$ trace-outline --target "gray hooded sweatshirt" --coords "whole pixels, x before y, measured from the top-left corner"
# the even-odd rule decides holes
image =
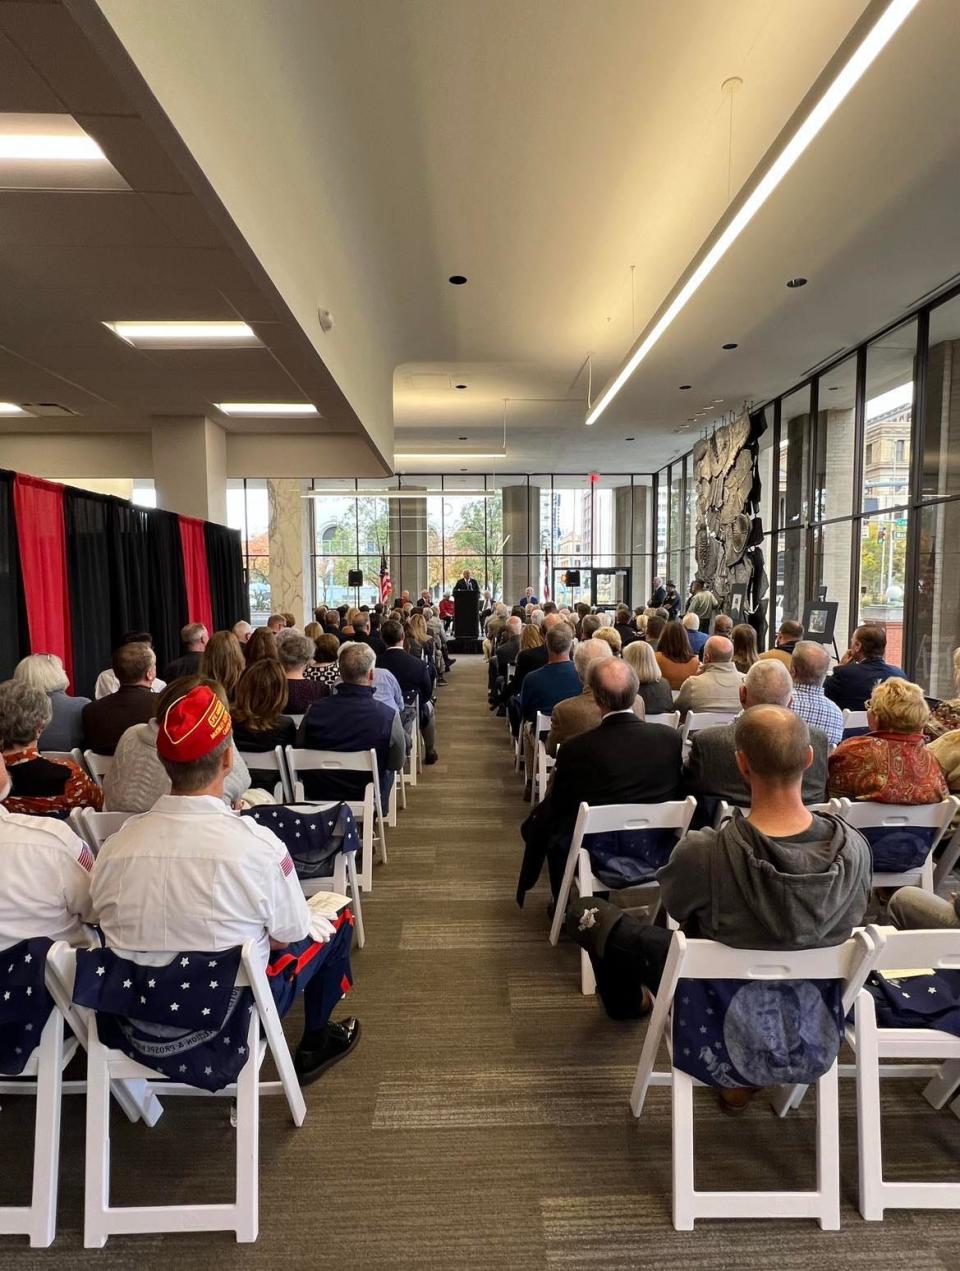
[[[780,838],[767,837],[738,812],[719,831],[708,829],[689,833],[676,847],[667,865],[658,872],[664,906],[690,936],[713,939],[733,947],[794,950],[841,944],[863,920],[871,888],[872,860],[869,846],[860,833],[834,816],[815,814],[810,828],[801,834]]]

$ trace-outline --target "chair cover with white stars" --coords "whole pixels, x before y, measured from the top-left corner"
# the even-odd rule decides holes
[[[862,826],[859,831],[870,845],[874,871],[880,873],[901,873],[920,868],[929,854],[933,841],[940,832],[938,827],[904,825],[900,826]]]
[[[666,865],[677,842],[677,830],[657,828],[646,830],[618,830],[584,836],[583,845],[588,851],[591,861],[591,869],[596,878],[610,888],[619,889],[652,880],[658,869]]]
[[[960,1037],[960,971],[942,970],[898,979],[889,974],[871,974],[865,986],[874,998],[878,1025],[883,1028],[923,1028],[941,1030]]]
[[[46,988],[44,979],[46,956],[52,942],[46,938],[35,938],[17,943],[0,952],[0,1073],[13,1076],[21,1074],[30,1056],[40,1041],[41,1034],[53,1007],[53,1001]]]
[[[680,978],[673,1003],[673,1065],[704,1084],[717,1087],[766,1087],[784,1084],[811,1084],[828,1071],[838,1055],[843,1036],[842,982],[838,980],[813,981],[805,980],[693,980]]]
[[[339,803],[326,810],[274,805],[264,805],[243,810],[242,815],[251,817],[274,832],[283,842],[294,862],[298,878],[302,881],[325,877],[332,872],[332,859],[340,852],[360,852],[361,841],[353,815],[347,803]]]
[[[241,949],[208,953],[186,952],[174,956],[166,966],[144,966],[119,957],[110,949],[78,950],[73,1001],[96,1012],[99,1038],[106,1045],[158,1071],[170,1079],[214,1092],[234,1082],[246,1062],[249,1018],[254,998],[249,988],[238,989],[235,984],[241,960]]]

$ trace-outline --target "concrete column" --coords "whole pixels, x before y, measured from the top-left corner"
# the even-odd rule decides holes
[[[269,519],[268,544],[272,611],[292,612],[300,625],[306,621],[308,604],[312,599],[312,586],[309,578],[310,556],[308,540],[309,516],[308,502],[302,496],[305,484],[299,479],[267,480]]]
[[[427,501],[425,497],[391,499],[389,505],[390,572],[395,596],[406,590],[413,600],[429,583],[440,581],[427,578]],[[405,491],[411,488],[404,486]]]
[[[821,462],[825,495],[820,513],[822,519],[829,520],[836,517],[849,515],[851,508],[851,492],[853,475],[855,428],[853,408],[845,410],[831,410],[820,412],[819,423],[821,434],[825,431],[826,443]],[[849,601],[851,546],[851,527],[848,522],[825,526],[822,532],[820,576],[822,585],[827,586],[827,598],[838,603],[835,637],[839,649],[843,651],[856,624],[856,614],[851,621]]]
[[[627,599],[631,607],[642,604],[649,593],[646,563],[642,558],[649,552],[647,530],[649,489],[644,485],[616,487],[614,491],[614,545],[616,564],[631,565],[631,594]]]
[[[805,598],[805,536],[802,529],[806,520],[806,479],[808,456],[809,414],[803,414],[784,422],[783,430],[788,440],[786,489],[783,493],[784,503],[784,515],[781,529],[793,531],[782,535],[784,567],[783,618],[800,619]]]
[[[540,487],[518,484],[502,486],[502,512],[503,534],[506,540],[503,550],[503,599],[512,606],[528,586],[533,586],[536,596],[541,596],[543,571],[540,550]]]
[[[176,513],[224,524],[226,520],[226,437],[222,427],[205,417],[156,417],[152,429],[153,470],[157,494],[157,506]]]

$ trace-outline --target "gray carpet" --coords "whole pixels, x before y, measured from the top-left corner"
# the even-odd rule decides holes
[[[260,1240],[240,1247],[226,1234],[113,1238],[102,1252],[82,1250],[83,1099],[65,1100],[59,1236],[50,1251],[31,1251],[20,1238],[0,1237],[0,1268],[110,1267],[208,1271],[210,1258],[248,1269],[373,1269],[630,1271],[634,1268],[875,1268],[960,1269],[960,1213],[893,1213],[881,1224],[864,1224],[856,1210],[856,1132],[852,1084],[842,1083],[843,1231],[823,1234],[813,1222],[704,1222],[692,1233],[676,1234],[671,1225],[669,1093],[655,1089],[639,1123],[626,1103],[642,1038],[641,1025],[613,1023],[579,993],[577,950],[548,946],[544,889],[519,910],[513,901],[523,805],[503,721],[488,714],[481,660],[461,657],[440,694],[440,763],[426,770],[389,840],[390,865],[375,872],[375,890],[365,904],[368,946],[354,957],[356,987],[344,1007],[361,1017],[365,1034],[357,1054],[308,1091],[308,1120],[293,1130],[281,1101],[265,1100],[262,1119]],[[172,1099],[154,1131],[113,1119],[115,1201],[227,1200],[232,1182],[232,1135],[224,1104]],[[812,1103],[783,1123],[758,1101],[736,1122],[721,1115],[706,1091],[698,1092],[698,1183],[702,1186],[808,1186],[814,1177]],[[886,1147],[892,1176],[957,1179],[960,1121],[929,1109],[912,1081],[884,1085]],[[0,1204],[26,1196],[33,1111],[28,1100],[6,1100],[0,1114]],[[287,1030],[296,1040],[299,1010]]]

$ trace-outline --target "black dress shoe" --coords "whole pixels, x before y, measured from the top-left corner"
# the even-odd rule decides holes
[[[455,664],[457,660],[455,657],[451,657],[448,661],[446,665],[446,669],[448,670]]]
[[[426,754],[423,761],[425,765],[431,765],[438,762],[439,756],[437,752],[433,751]]]
[[[355,1047],[359,1040],[361,1030],[359,1020],[353,1016],[341,1022],[328,1024],[322,1044],[318,1048],[309,1047],[301,1043],[294,1054],[294,1065],[301,1087],[308,1085],[317,1080],[326,1071],[348,1055]]]

